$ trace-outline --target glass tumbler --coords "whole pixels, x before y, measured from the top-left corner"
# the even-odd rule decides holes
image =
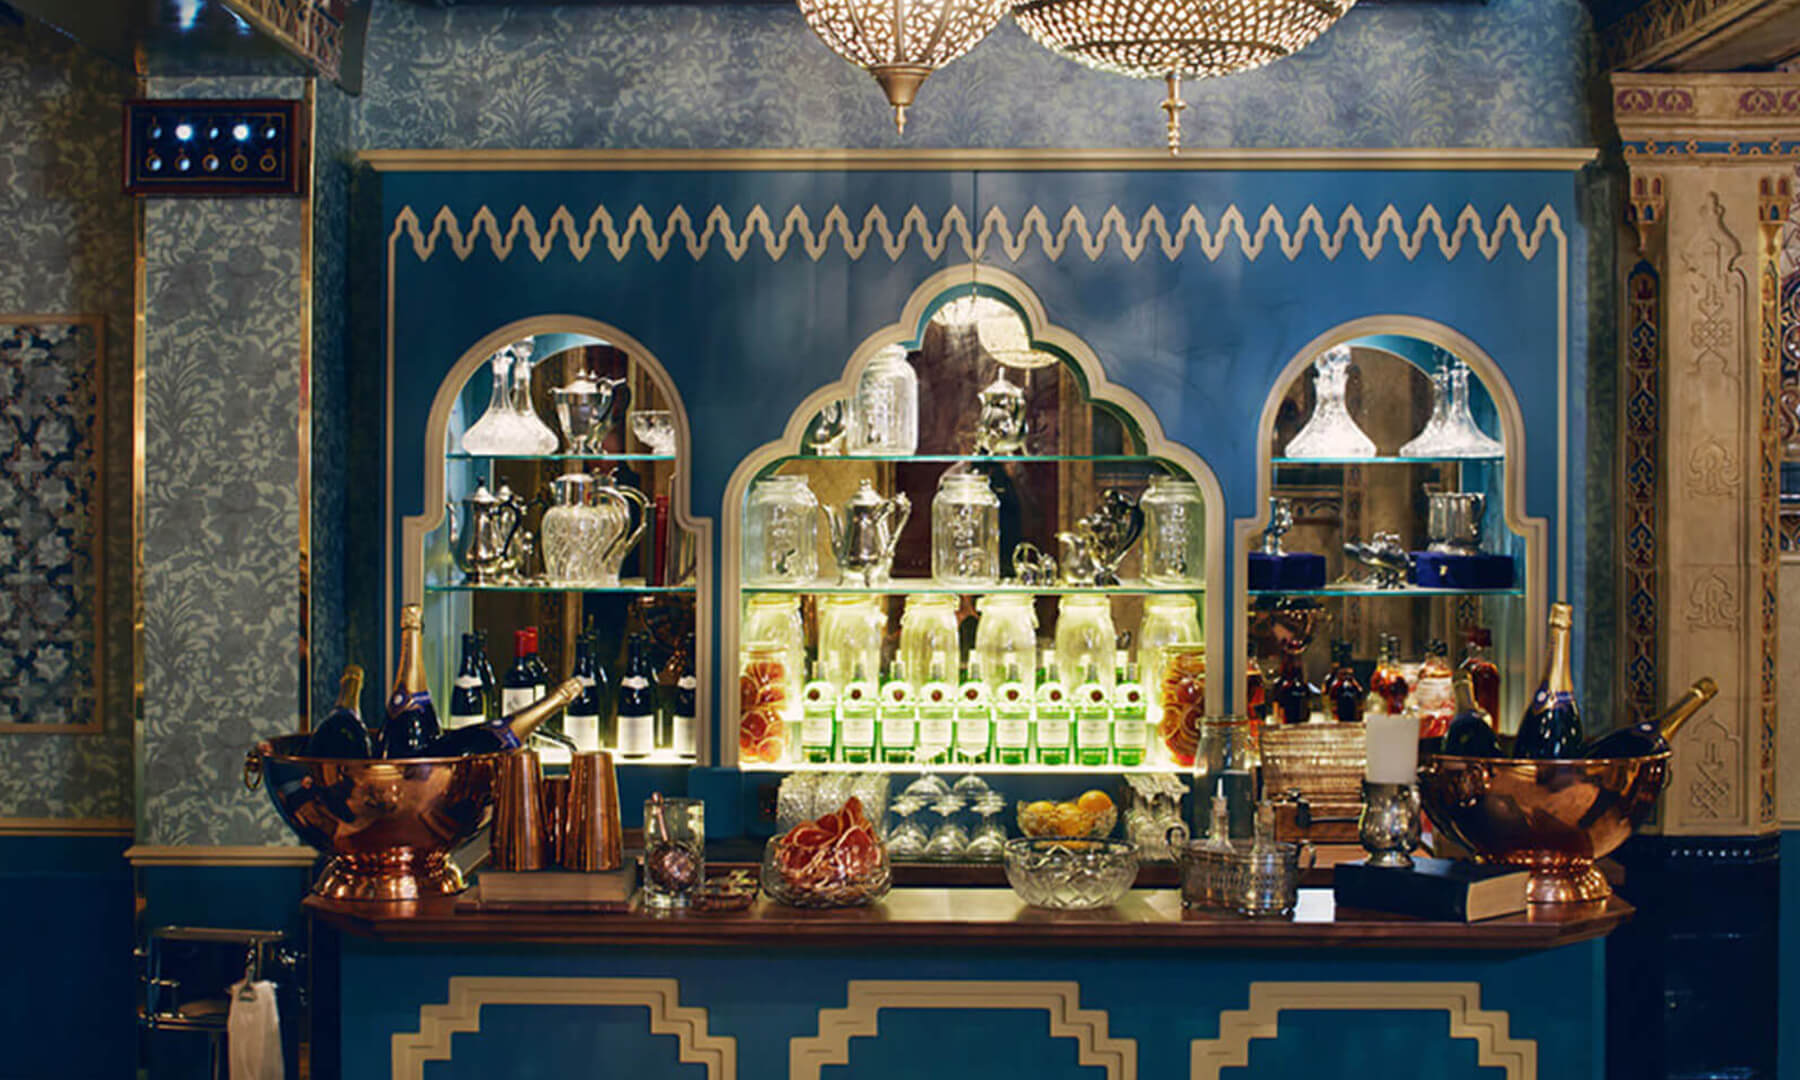
[[[984,474],[947,472],[942,475],[932,508],[932,564],[934,580],[940,584],[981,586],[995,584],[999,579],[999,501]]]
[[[644,902],[647,907],[664,909],[685,907],[704,880],[704,803],[700,799],[681,797],[663,797],[658,793],[644,803],[644,841],[645,847],[643,884]]]
[[[756,481],[747,496],[743,548],[743,574],[748,585],[810,584],[818,575],[819,504],[805,476],[776,474]]]
[[[1205,575],[1204,502],[1197,482],[1170,477],[1153,478],[1139,503],[1145,515],[1142,563],[1144,578],[1153,585],[1186,585],[1203,583]]]

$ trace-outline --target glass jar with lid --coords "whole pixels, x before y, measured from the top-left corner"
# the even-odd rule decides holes
[[[1115,684],[1116,634],[1111,612],[1111,599],[1103,595],[1072,594],[1061,597],[1055,635],[1058,670],[1063,683],[1072,687],[1091,680],[1100,684],[1110,697]]]
[[[886,624],[879,597],[828,595],[820,600],[818,634],[819,676],[836,687],[843,688],[859,671],[864,679],[877,680],[880,672],[883,636]]]
[[[868,362],[860,376],[851,405],[851,414],[847,441],[849,454],[905,455],[916,453],[918,436],[918,379],[903,347],[891,346],[881,350]]]
[[[781,647],[773,644],[753,643],[743,648],[740,663],[739,762],[775,763],[794,760],[797,753],[800,713],[800,679],[798,670],[790,667]]]
[[[1191,480],[1159,475],[1151,480],[1139,503],[1144,515],[1142,567],[1145,580],[1153,585],[1186,585],[1203,583],[1205,576],[1205,533],[1204,501],[1198,484]]]
[[[776,649],[786,670],[793,673],[795,679],[800,680],[805,670],[806,642],[799,597],[778,595],[752,595],[747,598],[740,638],[746,649],[762,646]]]
[[[904,665],[906,677],[916,688],[935,679],[954,683],[959,676],[960,654],[958,599],[955,595],[914,594],[907,596],[901,622],[899,657]]]
[[[1171,645],[1197,645],[1203,642],[1196,598],[1177,594],[1145,597],[1144,610],[1137,636],[1139,673],[1145,688],[1146,700],[1155,701],[1157,683],[1163,673],[1165,652]]]
[[[999,500],[983,473],[946,471],[941,477],[932,508],[932,564],[934,580],[941,584],[979,586],[996,584],[999,579]]]
[[[758,479],[747,496],[743,540],[743,572],[747,585],[776,585],[813,582],[818,573],[819,504],[805,476],[777,474]]]
[[[1037,623],[1033,597],[1028,595],[999,594],[980,597],[976,604],[979,614],[974,649],[984,681],[992,694],[1002,684],[1010,680],[1009,671],[1016,670],[1020,681],[1031,687],[1037,655]]]

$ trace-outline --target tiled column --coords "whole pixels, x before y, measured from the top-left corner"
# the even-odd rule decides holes
[[[1792,161],[1800,149],[1800,77],[1788,75],[1618,75],[1613,76],[1614,108],[1624,142],[1639,249],[1625,261],[1623,542],[1623,701],[1633,714],[1646,715],[1702,674],[1718,680],[1720,697],[1679,735],[1661,822],[1664,833],[1719,836],[1769,832],[1777,826],[1776,788],[1779,433],[1778,239],[1792,189]]]

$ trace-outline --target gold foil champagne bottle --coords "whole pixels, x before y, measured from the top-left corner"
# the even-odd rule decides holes
[[[421,604],[408,604],[402,608],[400,653],[394,681],[387,700],[386,718],[381,737],[384,758],[405,758],[426,756],[428,748],[442,733],[428,687],[423,658],[422,632],[423,621]]]
[[[1618,729],[1598,739],[1581,754],[1586,758],[1621,758],[1656,755],[1670,750],[1669,741],[1683,725],[1717,694],[1718,686],[1711,677],[1702,677],[1661,714]]]
[[[560,684],[537,701],[503,719],[451,730],[431,744],[423,756],[448,757],[472,754],[499,753],[519,749],[536,729],[582,695],[586,687],[580,678],[572,678]]]
[[[1549,620],[1549,638],[1543,677],[1523,717],[1514,747],[1515,757],[1539,759],[1567,759],[1581,756],[1583,736],[1579,710],[1573,687],[1571,661],[1572,606],[1561,602],[1552,605]]]
[[[333,710],[313,731],[307,743],[306,756],[313,757],[351,759],[365,759],[373,756],[369,733],[362,720],[359,708],[359,701],[364,682],[364,671],[359,665],[348,665],[340,679],[340,692]]]

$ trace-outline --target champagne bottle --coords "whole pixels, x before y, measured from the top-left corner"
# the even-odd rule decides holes
[[[1358,680],[1352,664],[1351,643],[1347,640],[1339,639],[1332,642],[1333,670],[1328,677],[1323,688],[1327,706],[1338,723],[1356,723],[1362,720],[1365,689]]]
[[[677,757],[686,760],[697,759],[697,679],[694,668],[695,633],[688,631],[678,655],[682,658],[678,667],[672,708],[673,750]]]
[[[1679,699],[1657,716],[1617,729],[1593,742],[1579,755],[1585,758],[1624,758],[1659,754],[1670,750],[1669,741],[1683,725],[1717,694],[1719,688],[1711,677],[1701,677]]]
[[[340,679],[340,692],[333,709],[311,734],[304,754],[309,757],[366,759],[373,756],[370,735],[361,718],[359,701],[364,679],[364,671],[358,665],[348,665]]]
[[[625,675],[621,682],[618,704],[619,752],[621,758],[641,758],[649,756],[654,747],[655,723],[658,706],[653,663],[650,655],[651,641],[649,634],[639,632],[629,635]]]
[[[422,630],[423,626],[422,605],[408,603],[402,609],[400,654],[392,688],[388,696],[386,718],[381,737],[383,756],[390,758],[422,757],[427,746],[439,737],[441,729],[428,687],[423,658]]]
[[[512,714],[545,696],[547,680],[538,671],[538,632],[536,628],[525,628],[514,631],[514,664],[506,674],[502,690],[501,712],[506,715]]]
[[[430,744],[421,757],[451,757],[471,754],[498,753],[519,749],[541,725],[579,697],[583,690],[582,682],[572,678],[562,683],[542,698],[504,719],[451,730]]]
[[[600,734],[602,705],[591,640],[585,634],[576,639],[576,651],[570,677],[581,684],[582,690],[575,700],[569,704],[563,726],[564,734],[570,738],[580,751],[592,751],[602,749]]]
[[[1493,757],[1500,756],[1500,750],[1490,714],[1476,699],[1473,679],[1467,674],[1458,674],[1454,683],[1455,712],[1443,737],[1443,753],[1458,756]]]
[[[459,669],[453,684],[447,720],[447,729],[453,730],[486,722],[489,718],[487,704],[479,666],[479,639],[475,633],[464,633],[462,637],[462,651]]]
[[[1552,605],[1549,621],[1549,639],[1543,677],[1523,717],[1514,748],[1516,758],[1561,759],[1580,757],[1583,739],[1579,710],[1574,693],[1571,668],[1571,648],[1572,606],[1560,602]]]

